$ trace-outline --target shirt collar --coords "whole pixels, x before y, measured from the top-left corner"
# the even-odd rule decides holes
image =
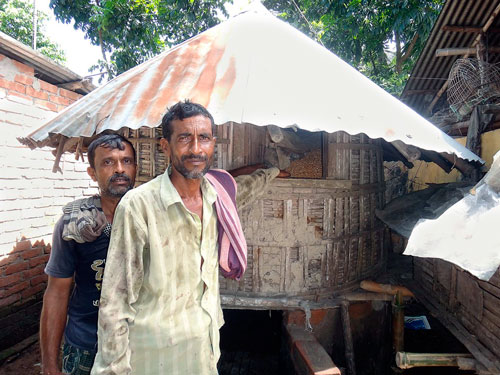
[[[171,167],[170,165],[163,174],[161,178],[161,182],[160,195],[166,207],[179,202],[182,203],[182,200],[178,192],[170,180]],[[208,181],[204,176],[201,183],[201,188],[204,201],[205,200],[211,205],[216,201],[217,195],[215,189]]]

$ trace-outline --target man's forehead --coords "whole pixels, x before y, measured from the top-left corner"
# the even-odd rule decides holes
[[[124,142],[122,142],[122,146],[123,150],[117,147],[112,148],[110,145],[106,144],[102,144],[100,145],[96,148],[95,153],[96,157],[101,157],[101,158],[121,155],[134,156],[134,154],[132,148],[128,143]]]
[[[172,129],[174,133],[184,133],[185,131],[202,130],[212,133],[212,124],[209,118],[202,115],[198,115],[187,118],[183,119],[184,120],[176,119],[172,120]]]

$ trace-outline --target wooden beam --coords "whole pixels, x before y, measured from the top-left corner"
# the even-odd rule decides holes
[[[424,159],[429,160],[433,162],[443,169],[446,173],[450,173],[452,169],[452,165],[438,153],[433,151],[429,151],[421,149],[421,153]]]
[[[397,141],[392,141],[391,143],[408,161],[412,162],[416,160],[420,159],[421,154],[419,149],[417,147],[410,145],[408,145],[403,142],[399,140],[395,140]]]
[[[454,32],[469,33],[476,33],[478,34],[483,32],[482,30],[483,28],[479,26],[462,26],[446,25],[442,27],[443,32],[444,31]],[[487,31],[490,33],[498,33],[500,32],[500,28],[492,28]]]
[[[424,89],[422,90],[409,90],[405,91],[403,96],[401,98],[409,96],[427,94],[432,94],[436,92],[438,90],[434,89]]]
[[[452,124],[442,126],[438,126],[441,130],[447,134],[452,132],[465,130],[464,136],[468,135],[467,134],[467,130],[469,125],[469,120],[466,121],[460,122],[459,122]]]
[[[451,155],[446,153],[441,153],[440,155],[447,160],[457,169],[463,174],[465,178],[470,178],[473,174],[476,169],[472,164],[463,159],[462,159],[454,154]]]
[[[474,46],[474,48],[463,47],[465,48],[449,48],[437,49],[435,53],[435,57],[457,56],[458,55],[470,55],[475,54],[477,50]],[[500,48],[498,47],[491,47],[486,50],[490,53],[500,53]]]
[[[482,33],[486,33],[490,27],[493,22],[500,12],[500,4],[497,5],[497,6],[490,16],[485,24],[482,28]],[[448,85],[448,81],[446,81],[435,97],[430,104],[427,109],[427,113],[432,113],[432,110],[435,105],[439,99],[446,90]],[[475,47],[478,42],[479,42],[481,35],[482,34],[478,34],[478,35],[475,39],[471,47]],[[468,57],[468,54],[463,56],[464,58]]]

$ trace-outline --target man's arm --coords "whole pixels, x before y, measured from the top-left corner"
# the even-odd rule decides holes
[[[113,228],[105,268],[99,309],[98,328],[98,350],[91,374],[96,375],[126,375],[131,374],[129,338],[129,326],[134,320],[136,312],[132,305],[137,301],[144,277],[143,262],[143,249],[146,239],[147,228],[140,214],[132,212],[129,205],[123,205],[126,196],[117,207],[113,221]]]
[[[275,179],[281,172],[278,168],[273,167],[268,169],[259,169],[249,175],[240,175],[234,178],[237,184],[236,202],[238,209],[240,209],[254,202],[259,196],[265,192],[265,190],[271,181]]]
[[[49,276],[48,281],[48,285],[44,295],[40,324],[40,339],[42,362],[42,371],[43,375],[61,375],[58,359],[62,337],[66,323],[68,301],[72,284],[72,278],[58,278]]]

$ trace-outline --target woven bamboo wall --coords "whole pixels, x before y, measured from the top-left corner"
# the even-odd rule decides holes
[[[248,245],[248,269],[242,281],[234,282],[221,278],[221,293],[251,297],[292,296],[325,297],[357,286],[360,280],[373,276],[385,267],[383,225],[375,218],[375,209],[384,207],[384,184],[381,143],[364,135],[352,136],[344,132],[323,135],[323,144],[318,144],[318,150],[322,151],[322,179],[276,179],[262,197],[240,213]],[[217,128],[217,140],[214,166],[228,170],[264,162],[264,153],[270,142],[266,128],[245,124],[228,123]],[[132,141],[137,151],[139,183],[147,181],[166,170],[166,160],[160,149],[159,140],[162,132],[158,129],[129,130],[124,134]]]
[[[462,327],[452,322],[456,330],[463,336],[473,338],[478,341],[469,343],[475,347],[486,359],[494,363],[500,368],[500,270],[498,270],[488,282],[482,281],[445,260],[415,257],[414,262],[414,277],[422,291],[422,297],[437,313],[441,313],[445,316],[451,314],[466,331],[461,331]]]

